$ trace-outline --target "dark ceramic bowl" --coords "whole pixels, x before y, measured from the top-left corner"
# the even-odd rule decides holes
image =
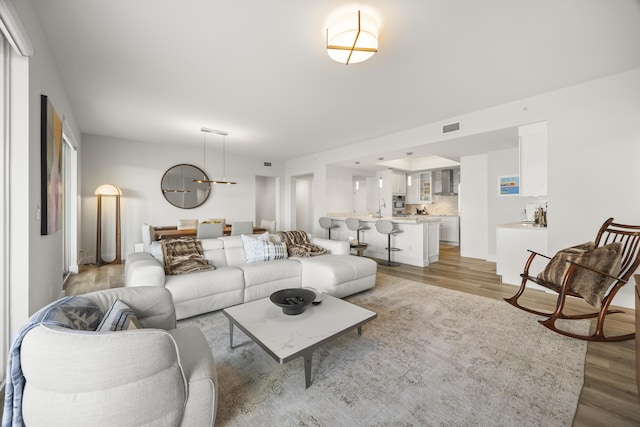
[[[290,289],[286,289],[274,292],[270,297],[270,300],[276,305],[282,308],[284,314],[289,315],[297,315],[303,313],[310,304],[314,301],[316,295],[312,290],[297,288]]]

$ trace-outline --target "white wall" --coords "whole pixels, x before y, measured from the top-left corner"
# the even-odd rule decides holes
[[[498,225],[508,223],[519,222],[524,216],[523,211],[527,203],[543,200],[532,197],[510,196],[498,196],[498,177],[506,175],[515,176],[519,175],[519,150],[517,149],[504,150],[491,152],[487,154],[487,205],[488,209],[487,222],[488,233],[487,250],[487,260],[492,261],[496,261],[496,229]]]
[[[141,241],[141,225],[145,222],[154,225],[176,225],[179,218],[190,218],[202,220],[212,218],[225,218],[228,224],[234,221],[255,221],[256,205],[256,176],[283,176],[283,163],[273,162],[273,167],[265,167],[261,159],[241,157],[226,153],[226,178],[237,181],[237,185],[221,185],[213,187],[208,199],[199,207],[192,209],[179,209],[165,200],[160,187],[161,178],[167,169],[179,163],[188,163],[202,168],[202,147],[197,145],[184,145],[172,147],[158,147],[157,144],[91,135],[83,135],[82,163],[83,167],[82,178],[83,185],[82,198],[83,217],[81,247],[91,256],[95,256],[96,212],[96,199],[94,192],[99,185],[107,183],[119,186],[123,193],[121,200],[122,244],[123,257],[134,251],[134,244]],[[104,258],[108,260],[113,257],[114,249],[107,241],[103,247]],[[209,177],[217,177],[214,164],[204,169]],[[112,214],[103,208],[103,215]]]
[[[276,194],[277,188],[277,178],[272,177],[256,176],[256,208],[255,223],[258,227],[262,220],[274,220],[277,215],[276,203],[278,199]],[[279,227],[277,223],[275,227]]]
[[[459,195],[460,215],[460,256],[481,259],[487,259],[488,245],[488,190],[486,185],[488,173],[488,167],[487,154],[472,156],[467,156],[460,159],[461,182]]]
[[[16,114],[24,114],[19,119],[24,123],[28,123],[28,130],[16,145],[11,147],[11,249],[10,291],[11,297],[11,330],[13,334],[31,314],[61,295],[63,284],[63,271],[62,230],[47,236],[40,236],[40,221],[36,216],[40,201],[40,132],[41,126],[40,97],[43,93],[49,97],[60,117],[64,118],[66,125],[76,135],[80,135],[71,108],[47,40],[41,29],[40,22],[30,2],[14,2],[16,10],[35,49],[35,55],[28,59],[23,59],[14,73],[28,72],[28,105],[16,110]]]
[[[313,233],[314,229],[314,218],[313,214],[314,210],[314,178],[310,175],[296,177],[296,220],[295,227],[287,227],[286,229],[294,228],[297,230],[303,230],[309,233]]]
[[[463,128],[455,134],[455,138],[542,121],[548,121],[549,191],[548,199],[549,207],[548,222],[549,250],[554,251],[578,242],[593,239],[598,228],[607,217],[615,217],[618,222],[638,224],[640,216],[640,171],[638,164],[640,154],[640,68],[628,72],[464,115],[448,118],[442,121],[369,140],[286,162],[286,174],[300,170],[323,170],[323,165],[332,163],[335,159],[356,160],[360,152],[383,153],[390,147],[401,149],[415,148],[415,141],[427,144],[444,141],[453,137],[441,135],[441,124],[455,121],[463,122]],[[626,286],[614,302],[619,305],[634,307],[633,286]],[[332,194],[317,194],[321,202],[319,209],[326,212],[334,210]],[[465,244],[466,221],[463,211],[461,227],[463,249]],[[478,215],[488,215],[489,203],[479,209]],[[318,182],[314,187],[321,190],[325,183]],[[485,232],[494,233],[484,221]],[[463,172],[462,182],[466,185],[468,178]],[[488,238],[485,251],[488,255]],[[465,190],[463,197],[468,197]]]

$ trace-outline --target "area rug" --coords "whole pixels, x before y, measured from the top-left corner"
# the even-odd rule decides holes
[[[538,317],[516,309],[505,302],[406,280],[378,273],[376,287],[346,299],[376,312],[378,317],[364,326],[361,337],[355,331],[345,334],[313,352],[312,385],[306,390],[302,358],[280,365],[235,327],[234,343],[245,343],[230,350],[228,321],[220,311],[180,321],[179,325],[197,325],[205,334],[216,359],[219,386],[216,426],[540,426],[568,426],[572,424],[583,382],[586,343],[559,335],[538,324]],[[588,333],[588,320],[560,325],[575,332]]]

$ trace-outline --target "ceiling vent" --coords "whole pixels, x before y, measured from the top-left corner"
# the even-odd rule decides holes
[[[264,167],[270,167],[272,166],[272,162],[265,162],[267,161],[263,162]]]
[[[458,122],[449,124],[443,126],[442,131],[443,134],[460,130],[460,122]]]

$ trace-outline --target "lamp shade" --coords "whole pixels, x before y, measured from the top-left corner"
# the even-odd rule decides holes
[[[378,35],[377,26],[374,19],[358,10],[341,16],[329,25],[327,29],[327,47],[328,55],[334,60],[346,64],[358,63],[367,60],[377,52],[378,44]]]
[[[118,196],[122,195],[122,194],[121,190],[117,186],[110,184],[103,184],[105,185],[101,185],[96,189],[94,194],[97,195]]]

